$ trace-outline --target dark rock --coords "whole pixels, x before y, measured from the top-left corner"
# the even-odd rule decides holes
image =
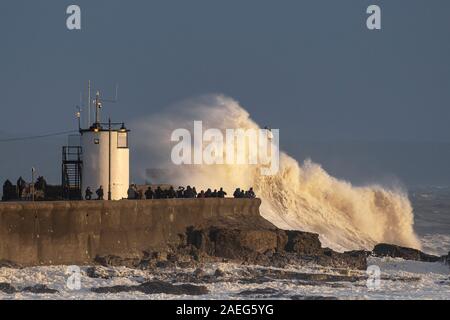
[[[369,257],[372,253],[371,251],[361,250],[355,250],[353,251],[349,251],[343,252],[346,254],[350,256],[358,257],[362,256]]]
[[[164,293],[168,294],[181,295],[203,295],[209,293],[208,289],[204,286],[198,286],[190,284],[172,285],[172,284],[160,281],[150,281],[139,285],[139,291],[149,294]]]
[[[275,289],[271,288],[260,288],[262,289],[246,290],[242,291],[237,295],[244,296],[256,296],[271,295],[275,295],[279,293],[279,291]]]
[[[419,250],[395,245],[382,243],[383,244],[377,244],[374,248],[372,252],[375,256],[382,257],[386,257],[401,258],[407,260],[411,260],[427,262],[434,262],[441,261],[440,257],[435,256],[424,253]]]
[[[140,259],[134,258],[124,258],[112,255],[108,255],[104,256],[96,256],[94,259],[95,262],[101,265],[106,267],[111,266],[123,266],[133,268],[139,265]]]
[[[176,265],[173,262],[169,261],[159,261],[156,263],[156,267],[158,268],[165,269],[172,268]]]
[[[214,275],[216,277],[225,277],[226,273],[225,275],[225,272],[220,269],[216,269]]]
[[[263,253],[269,250],[277,248],[278,242],[277,234],[271,230],[246,230],[213,228],[210,232],[210,239],[214,244],[214,255],[217,256],[232,259],[239,259],[244,261],[249,258],[254,257],[256,253]]]
[[[180,261],[182,262],[178,262],[177,261],[176,266],[183,269],[191,268],[195,266],[195,262],[193,261]]]
[[[22,267],[22,266],[19,265],[15,263],[8,260],[0,260],[0,268],[11,268],[18,269]]]
[[[0,291],[1,291],[7,294],[13,294],[17,292],[16,288],[14,288],[11,284],[7,283],[0,283]]]
[[[193,275],[198,278],[203,277],[205,274],[204,270],[200,268],[198,268],[194,271]]]
[[[445,264],[450,265],[450,253],[449,251],[448,255],[444,256],[441,257],[441,259]]]
[[[175,285],[166,282],[160,281],[149,281],[136,286],[116,286],[108,287],[92,288],[91,291],[98,293],[115,293],[136,291],[141,292],[147,294],[160,294],[160,293],[176,295],[203,295],[209,293],[208,289],[204,286],[198,286],[189,284]]]
[[[329,296],[309,296],[295,295],[290,297],[292,301],[293,300],[338,300],[338,298]]]
[[[45,285],[41,284],[36,284],[38,285],[26,287],[21,290],[23,292],[28,292],[36,294],[54,294],[59,292],[58,290],[49,288]]]
[[[293,252],[304,255],[320,254],[322,251],[321,243],[319,239],[319,235],[317,234],[304,232],[294,231],[287,231],[288,240],[285,249],[288,252]]]
[[[86,270],[86,275],[91,278],[95,278],[110,279],[117,276],[117,274],[115,271],[106,269],[104,268],[99,268],[94,266],[92,267],[88,267]]]
[[[330,267],[358,269],[363,270],[367,268],[367,254],[363,251],[339,253],[327,248],[322,248],[318,234],[298,231],[287,231],[276,229],[233,229],[221,227],[211,227],[206,229],[200,229],[188,228],[186,237],[187,245],[192,247],[191,252],[193,260],[207,262],[207,257],[219,257],[246,264],[254,264],[266,266],[285,267],[290,264],[297,265],[312,263]]]
[[[91,291],[96,293],[103,294],[111,294],[125,292],[138,291],[136,288],[136,286],[130,286],[120,285],[116,285],[118,286],[101,287],[95,288],[91,288]]]
[[[139,269],[144,270],[154,270],[156,267],[156,262],[154,260],[150,260],[144,259],[140,261],[136,267]]]
[[[179,259],[178,255],[174,254],[170,253],[172,254],[168,254],[167,256],[167,260],[170,262],[174,263],[178,261]]]
[[[367,253],[363,251],[356,251],[341,253],[336,252],[328,248],[322,248],[318,234],[299,231],[287,231],[258,225],[242,227],[231,225],[220,224],[203,228],[190,227],[186,229],[186,235],[180,235],[180,244],[173,243],[164,248],[158,248],[159,251],[149,250],[143,252],[142,259],[128,258],[123,258],[115,256],[97,256],[94,261],[103,266],[124,266],[146,270],[166,269],[178,267],[185,268],[192,268],[200,264],[215,262],[234,262],[246,265],[257,265],[284,268],[289,265],[297,265],[316,264],[329,267],[340,268],[358,269],[363,270],[367,268]],[[90,274],[95,277],[105,277],[94,272]]]

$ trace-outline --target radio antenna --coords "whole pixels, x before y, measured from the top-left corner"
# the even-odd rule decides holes
[[[91,82],[89,79],[88,84],[88,115],[87,120],[88,122],[87,127],[91,126]]]
[[[96,125],[100,125],[101,120],[100,117],[100,110],[103,106],[103,104],[104,102],[109,103],[117,103],[118,101],[118,84],[116,84],[115,97],[114,99],[104,99],[100,97],[100,91],[97,91],[95,100],[93,102],[95,106],[95,121]]]

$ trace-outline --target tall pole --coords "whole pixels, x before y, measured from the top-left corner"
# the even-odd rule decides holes
[[[111,120],[110,117],[108,121],[109,139],[109,156],[108,158],[109,162],[108,167],[109,165],[108,172],[108,200],[112,200],[111,189]]]
[[[81,131],[81,108],[79,107],[77,107],[78,111],[77,111],[76,115],[78,122],[78,130]]]
[[[34,203],[35,199],[35,189],[34,185],[35,175],[35,168],[33,167],[31,168],[32,176],[31,190],[32,196],[32,200]]]
[[[88,84],[88,116],[87,120],[88,122],[87,127],[88,129],[91,125],[91,82],[89,79]]]
[[[96,109],[95,118],[96,118],[95,122],[96,124],[100,124],[100,107],[101,109],[100,95],[99,91],[97,91],[96,96],[95,105]]]

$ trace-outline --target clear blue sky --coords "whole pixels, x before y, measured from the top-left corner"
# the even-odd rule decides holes
[[[73,116],[80,92],[89,78],[106,94],[112,95],[115,82],[120,84],[120,103],[110,107],[115,119],[127,121],[156,112],[181,99],[208,93],[223,93],[237,99],[257,122],[281,129],[281,144],[299,159],[311,156],[336,175],[362,182],[386,173],[412,184],[429,183],[450,183],[450,173],[447,166],[450,160],[450,36],[450,1],[399,0],[395,1],[340,0],[280,1],[270,0],[182,0],[123,1],[1,0],[0,5],[0,101],[1,118],[0,136],[17,136],[75,128]],[[1,144],[0,179],[7,177],[15,180],[19,174],[26,175],[30,166],[35,165],[54,182],[58,182],[61,137],[41,141]],[[82,10],[82,31],[67,31],[65,9],[70,4],[79,4]],[[366,9],[372,3],[382,7],[382,31],[368,31],[365,25]]]

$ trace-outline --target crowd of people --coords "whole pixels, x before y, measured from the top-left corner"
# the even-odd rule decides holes
[[[209,187],[206,191],[204,190],[197,192],[195,187],[188,186],[185,188],[180,186],[176,191],[172,185],[166,189],[162,189],[161,186],[157,186],[154,190],[150,185],[145,191],[139,189],[136,185],[132,184],[129,188],[127,193],[128,199],[132,200],[145,199],[163,199],[186,198],[224,198],[228,195],[222,188],[213,190]],[[233,195],[236,198],[255,198],[256,196],[252,187],[247,191],[242,190],[239,188],[237,188]]]
[[[35,196],[37,200],[43,200],[47,197],[48,186],[46,181],[43,176],[39,176],[34,182],[27,182],[21,177],[19,177],[15,185],[8,179],[4,182],[3,186],[3,190],[2,201],[30,200]]]
[[[250,189],[246,191],[242,190],[239,188],[237,188],[233,194],[234,198],[256,198],[255,191],[254,193],[253,188],[250,188]]]
[[[158,199],[191,198],[225,198],[227,195],[223,188],[213,190],[210,188],[197,192],[196,187],[187,186],[186,188],[181,186],[175,190],[173,186],[166,188],[148,186],[146,189],[133,184],[128,189],[127,198],[131,200]],[[30,184],[26,183],[20,176],[15,186],[8,180],[4,183],[2,201],[9,201],[22,198]],[[102,185],[93,192],[90,187],[87,187],[84,193],[84,200],[105,200],[105,193]],[[237,188],[233,194],[233,198],[257,198],[252,187],[248,190]],[[45,192],[48,186],[47,183],[43,177],[38,177],[34,185],[35,191],[40,191]]]

